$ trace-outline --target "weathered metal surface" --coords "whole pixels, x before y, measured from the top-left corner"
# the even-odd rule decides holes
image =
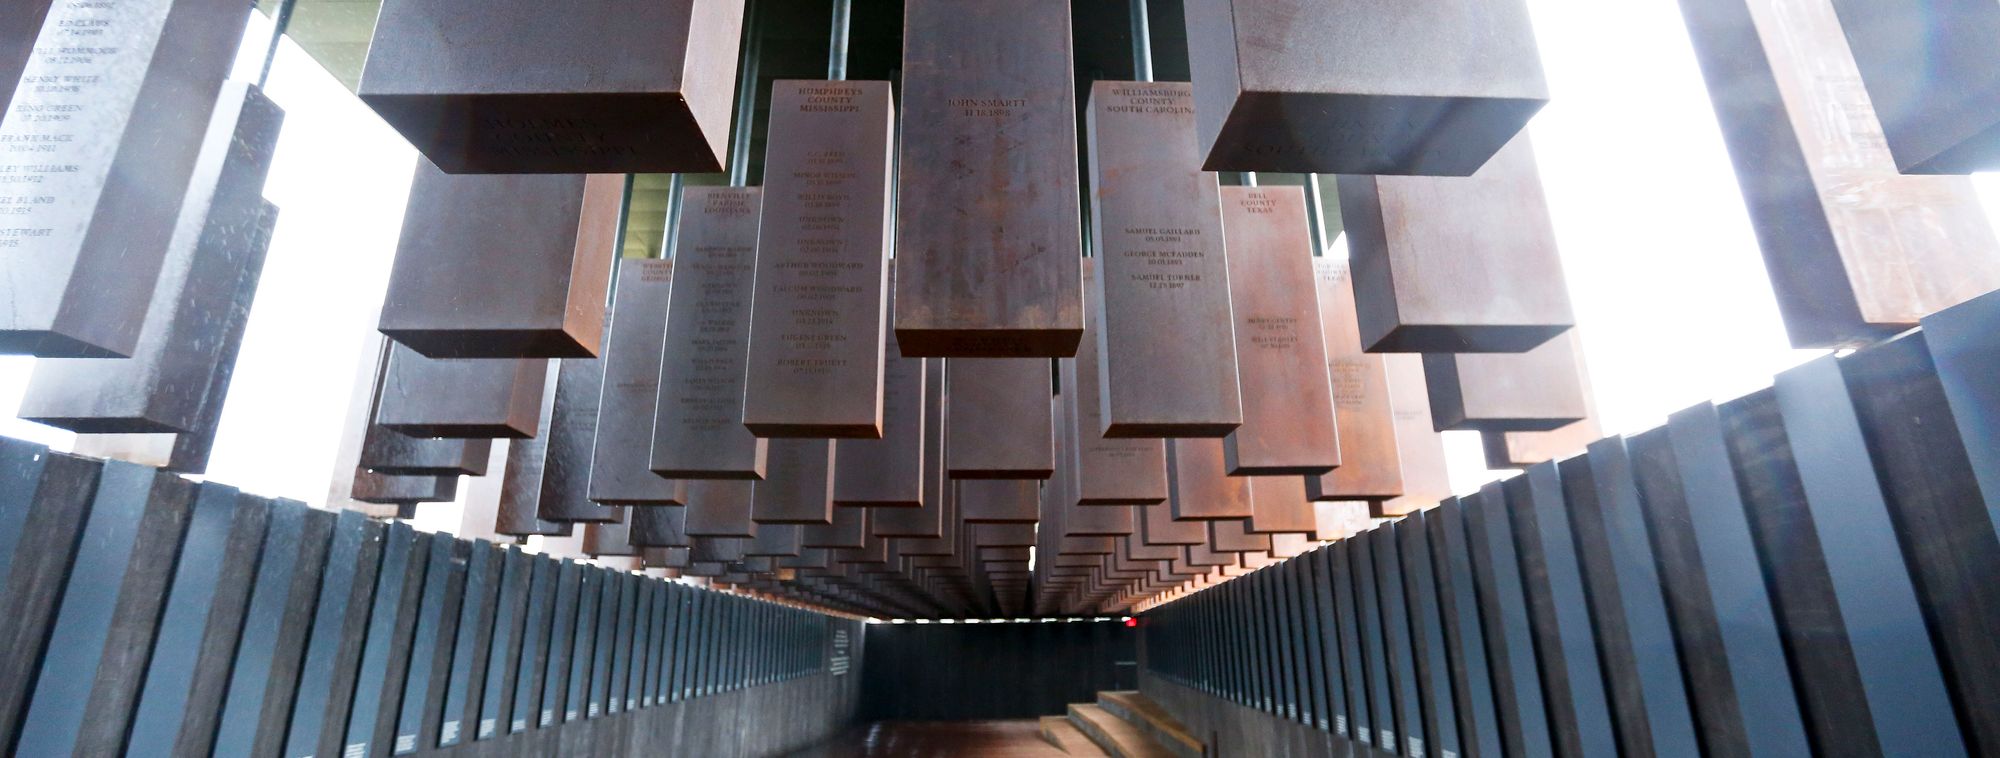
[[[1342,464],[1322,321],[1303,188],[1279,186],[1251,187],[1232,186],[1221,189],[1221,205],[1244,424],[1224,438],[1227,470],[1235,476],[1294,474],[1319,476]]]
[[[556,385],[548,430],[543,439],[546,445],[540,497],[536,513],[541,520],[557,522],[600,522],[620,518],[618,509],[593,502],[586,497],[603,378],[602,363],[599,359],[562,359],[551,372]]]
[[[1247,519],[1228,520],[1205,521],[1208,533],[1206,542],[1216,551],[1241,553],[1248,553],[1269,551],[1272,546],[1271,535],[1253,533],[1248,530]],[[1201,525],[1205,522],[1186,522]],[[1146,522],[1149,526],[1151,522],[1149,518]]]
[[[777,81],[773,85],[763,210],[760,221],[742,422],[750,431],[764,437],[844,438],[879,439],[882,435],[882,400],[888,277],[890,172],[894,111],[888,82]]]
[[[940,423],[940,419],[926,416],[928,401],[926,395],[930,359],[902,357],[892,330],[887,332],[883,361],[883,434],[880,440],[844,439],[834,442],[841,465],[837,469],[834,498],[837,506],[917,508],[923,505],[927,464],[925,445],[926,425]]]
[[[420,159],[378,327],[383,334],[421,354],[432,358],[588,358],[599,354],[611,268],[616,256],[626,178],[621,175],[563,175],[453,176]]]
[[[632,515],[629,508],[620,508],[625,511],[620,521],[585,524],[582,529],[583,545],[582,549],[585,554],[595,557],[618,556],[638,556],[638,547],[632,544],[630,537]]]
[[[362,468],[379,473],[395,475],[446,475],[486,476],[493,439],[435,439],[414,437],[387,429],[378,424],[371,424],[365,433],[360,462]],[[544,387],[545,402],[548,389],[554,385],[550,383]],[[525,444],[534,440],[516,440]]]
[[[1910,174],[1966,174],[2000,167],[2000,142],[1996,142],[1995,109],[1991,84],[1996,52],[1990,43],[2000,28],[2000,10],[1979,2],[1959,0],[1923,0],[1908,3],[1879,0],[1836,0],[1834,4],[1855,62],[1898,168]]]
[[[1083,336],[1074,359],[1058,359],[1063,405],[1068,417],[1057,431],[1065,440],[1067,459],[1058,464],[1071,466],[1072,487],[1077,503],[1087,505],[1143,505],[1165,501],[1167,494],[1164,441],[1152,439],[1110,439],[1103,436],[1100,353],[1096,335],[1095,304],[1085,310]],[[1089,258],[1082,263],[1087,298],[1099,298],[1095,284],[1097,261]]]
[[[744,12],[743,0],[683,0],[634,8],[606,0],[558,6],[524,2],[488,13],[469,14],[415,0],[383,2],[357,94],[432,161],[452,173],[655,173],[723,171]]]
[[[1080,200],[1069,0],[1038,0],[1001,6],[974,0],[922,0],[905,4],[901,152],[899,180],[896,330],[907,355],[935,357],[1067,357],[1075,354],[1082,327]]]
[[[1210,542],[1207,521],[1177,519],[1170,501],[1147,506],[1135,506],[1139,529],[1138,534],[1144,544],[1155,546],[1201,544]]]
[[[1172,518],[1179,520],[1242,519],[1252,517],[1250,478],[1227,475],[1223,441],[1212,439],[1177,439],[1167,441],[1167,474]]]
[[[1222,437],[1244,421],[1238,382],[1237,345],[1231,318],[1229,278],[1217,179],[1199,168],[1192,144],[1193,110],[1189,85],[1176,83],[1098,82],[1093,87],[1086,121],[1093,174],[1092,237],[1098,262],[1096,308],[1104,433],[1108,437]]]
[[[1764,557],[1781,637],[1795,661],[1807,723],[1816,743],[1869,746],[1897,745],[1933,755],[1966,755],[1964,739],[1954,718],[1935,645],[1926,630],[1910,568],[1906,565],[1837,360],[1827,356],[1778,375],[1775,387],[1718,405],[1726,445],[1760,555]]]
[[[854,549],[862,547],[868,538],[868,521],[869,509],[835,508],[831,523],[806,525],[802,527],[801,547],[833,549]]]
[[[742,426],[742,409],[762,192],[760,188],[688,187],[683,194],[681,219],[676,231],[675,276],[665,329],[650,465],[654,472],[668,477],[749,479],[762,478],[765,468],[766,443]]]
[[[404,506],[398,512],[423,502],[450,502],[457,498],[458,476],[422,476],[388,475],[356,469],[350,493],[353,500],[364,503]]]
[[[1353,284],[1346,259],[1320,258],[1313,261],[1319,304],[1319,314],[1325,347],[1339,446],[1339,467],[1323,475],[1305,478],[1309,497],[1315,501],[1366,500],[1379,501],[1402,495],[1405,475],[1394,405],[1404,400],[1400,395],[1392,401],[1386,356],[1368,354],[1362,349],[1356,320]],[[1420,395],[1409,402],[1428,408],[1421,386],[1409,385],[1407,391]],[[1441,468],[1443,451],[1437,451]]]
[[[1673,636],[1657,562],[1653,555],[1632,474],[1632,462],[1623,438],[1607,438],[1591,445],[1586,456],[1562,461],[1559,469],[1587,592],[1595,601],[1589,606],[1621,751],[1670,755],[1697,751],[1697,737],[1681,660]]]
[[[945,457],[949,476],[958,479],[1049,479],[1055,466],[1050,361],[1038,358],[973,358],[946,360],[949,423],[945,430]]]
[[[741,480],[687,480],[687,531],[691,536],[706,537],[752,537],[760,533],[751,518],[754,489],[761,483]],[[774,482],[773,486],[783,487],[783,482]]]
[[[1735,580],[1762,571],[1751,529],[1723,441],[1718,413],[1710,403],[1672,414],[1667,427],[1634,435],[1628,443],[1639,500],[1660,569],[1676,644],[1682,649],[1697,725],[1704,744],[1744,751],[1808,752],[1804,720],[1766,583]]]
[[[871,532],[877,536],[907,538],[939,538],[943,533],[943,523],[950,482],[946,472],[944,455],[946,392],[943,359],[925,359],[925,426],[923,432],[924,458],[922,502],[920,508],[887,508],[871,517]]]
[[[122,0],[116,3],[61,4],[53,7],[35,32],[26,30],[30,41],[0,43],[37,45],[63,53],[29,57],[17,80],[34,83],[13,93],[11,106],[0,119],[0,143],[10,147],[0,165],[0,205],[10,209],[0,228],[0,251],[7,253],[0,271],[0,300],[10,304],[0,322],[0,353],[56,357],[129,357],[136,349],[213,110],[249,18],[242,4],[231,0]]]
[[[1480,432],[1485,459],[1489,469],[1524,468],[1541,463],[1581,454],[1588,444],[1604,436],[1594,401],[1594,391],[1583,355],[1581,338],[1576,328],[1556,339],[1570,341],[1585,415],[1584,419],[1547,432]]]
[[[1343,176],[1338,179],[1340,205],[1348,239],[1361,342],[1371,352],[1523,352],[1548,341],[1574,323],[1545,197],[1529,140],[1525,134],[1512,141],[1474,176],[1466,178]]]
[[[1038,495],[1040,484],[1033,480],[973,480],[953,481],[960,518],[969,523],[1032,523],[1038,521]]]
[[[1251,512],[1247,522],[1249,531],[1256,533],[1290,533],[1309,534],[1317,531],[1316,513],[1306,491],[1306,480],[1296,477],[1246,477]]]
[[[836,452],[831,440],[784,439],[770,441],[766,477],[754,487],[751,515],[756,523],[795,524],[831,524],[835,515],[832,497]]]
[[[1208,170],[1357,174],[1468,175],[1479,168],[1549,100],[1525,2],[1464,0],[1418,6],[1392,0],[1370,0],[1332,4],[1295,0],[1190,0],[1185,3],[1189,67],[1200,96],[1198,146]]]
[[[648,468],[662,357],[661,350],[674,265],[670,260],[630,259],[620,262],[616,298],[605,341],[605,355],[599,360],[604,372],[587,497],[596,502],[621,505],[685,504],[685,482],[661,477]]]
[[[551,461],[548,455],[549,430],[556,419],[556,391],[561,380],[550,380],[542,390],[542,424],[538,424],[533,439],[506,441],[506,472],[500,472],[500,498],[494,507],[494,534],[564,536],[570,533],[570,523],[539,518],[545,491],[541,486]],[[550,375],[559,369],[551,366]],[[563,466],[559,459],[555,466]]]
[[[1424,370],[1434,428],[1440,431],[1450,430],[1507,431],[1549,431],[1578,422],[1589,415],[1578,365],[1581,360],[1575,340],[1558,338],[1528,352],[1515,354],[1444,353],[1424,355]]]
[[[628,514],[629,528],[626,541],[636,548],[682,548],[691,546],[690,536],[686,530],[687,508],[679,506],[634,506]]]
[[[1377,515],[1388,516],[1400,515],[1434,506],[1453,494],[1441,433],[1436,432],[1430,409],[1423,360],[1419,355],[1384,355],[1384,362],[1389,382],[1391,407],[1394,415],[1396,447],[1401,467],[1401,495],[1381,502],[1376,508]]]
[[[1680,4],[1723,131],[1792,344],[1798,348],[1860,347],[1909,329],[1923,316],[2000,287],[2000,246],[1967,177],[1902,176],[1858,70],[1831,0],[1684,0]],[[1919,129],[1935,129],[1965,114],[1942,111],[1928,113]],[[1925,68],[1930,77],[1963,75],[1949,62]],[[1986,8],[1987,23],[2000,23],[2000,11]]]
[[[534,434],[548,371],[545,359],[429,359],[402,345],[392,345],[379,391],[374,423],[413,436],[435,438],[523,438]]]
[[[17,415],[29,420],[82,433],[183,433],[200,429],[212,379],[221,370],[226,348],[239,337],[246,321],[234,312],[235,292],[246,268],[260,270],[268,237],[262,191],[284,113],[251,84],[234,83],[219,96],[171,234],[135,346],[127,359],[46,359],[38,362]]]
[[[1930,318],[1927,329],[1839,359],[1842,372],[1884,496],[1899,528],[1898,536],[1951,688],[1959,702],[2000,702],[2000,681],[1976,673],[2000,667],[2000,641],[1987,631],[2000,624],[2000,602],[1994,585],[1984,580],[2000,567],[2000,546],[1995,531],[1991,408],[1980,401],[1980,392],[1990,392],[1991,374],[1970,373],[1995,355],[1992,329],[1966,330],[1992,321],[1978,312],[1993,307],[1988,297]],[[1986,708],[1958,711],[1975,753],[2000,744],[2000,714]],[[1967,319],[1944,331],[1936,348],[1930,348],[1931,330],[1960,320]]]
[[[746,556],[789,557],[799,555],[804,548],[803,537],[806,527],[801,525],[765,524],[756,526],[755,535],[745,550]]]

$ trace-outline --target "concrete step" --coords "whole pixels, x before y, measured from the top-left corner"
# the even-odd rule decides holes
[[[1044,716],[1039,719],[1042,738],[1055,747],[1070,755],[1077,756],[1102,757],[1108,755],[1064,716]]]
[[[1120,718],[1095,704],[1070,704],[1067,719],[1106,753],[1117,758],[1175,758],[1174,753],[1146,734],[1136,725]]]
[[[1136,691],[1104,691],[1099,693],[1098,706],[1132,724],[1164,746],[1177,758],[1204,758],[1204,747],[1202,741],[1156,702]]]

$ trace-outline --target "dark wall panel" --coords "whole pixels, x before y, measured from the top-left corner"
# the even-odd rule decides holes
[[[1097,691],[1136,688],[1137,631],[1115,622],[1056,622],[1040,623],[956,624],[880,624],[867,626],[863,672],[863,711],[865,719],[952,720],[1027,718],[1065,713],[1068,703],[1096,701]]]

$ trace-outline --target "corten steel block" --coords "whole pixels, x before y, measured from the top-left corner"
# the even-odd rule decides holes
[[[1981,494],[1980,499],[1994,524],[2000,527],[2000,419],[2000,389],[1989,379],[2000,371],[2000,318],[2000,295],[1988,294],[1922,320],[1923,345],[1938,392],[1942,393],[1968,463]]]
[[[698,480],[687,480],[687,508],[686,529],[691,536],[704,537],[754,537],[759,533],[751,517],[754,490],[758,483],[738,480]]]
[[[418,475],[485,476],[493,440],[482,439],[435,439],[414,437],[387,429],[377,424],[370,424],[365,433],[360,462],[361,468],[378,473],[396,475]],[[517,440],[525,443],[533,440]]]
[[[0,191],[0,205],[11,209],[0,227],[0,252],[5,252],[0,300],[10,304],[0,322],[0,353],[49,357],[128,358],[138,346],[143,327],[221,87],[233,61],[248,18],[242,3],[231,0],[133,0],[117,4],[65,4],[54,7],[27,43],[65,52],[30,58],[18,79],[35,83],[14,92],[11,106],[0,119],[0,141],[11,148],[0,162],[0,174],[10,178]],[[8,7],[10,32],[16,7]]]
[[[196,496],[195,484],[156,468],[106,461],[83,521],[68,575],[43,589],[60,598],[46,628],[47,642],[34,666],[39,673],[24,673],[33,692],[18,731],[5,730],[7,752],[22,755],[97,755],[122,753],[141,680],[131,672],[144,669],[152,650],[167,589],[181,554],[181,544]],[[66,552],[60,544],[28,546],[30,550]]]
[[[1712,403],[1673,413],[1667,426],[1636,435],[1628,442],[1639,500],[1660,567],[1675,640],[1684,654],[1697,726],[1705,744],[1741,751],[1802,754],[1809,751],[1803,716],[1766,583],[1739,579],[1758,576],[1762,564],[1724,443],[1719,415]]]
[[[1396,354],[1383,356],[1389,383],[1390,403],[1394,418],[1396,451],[1400,466],[1400,495],[1374,506],[1375,516],[1394,516],[1432,507],[1453,494],[1441,435],[1434,428],[1422,356]]]
[[[785,81],[774,82],[765,181],[765,199],[759,230],[742,422],[753,433],[766,437],[881,439],[888,276],[890,174],[894,113],[889,82]]]
[[[537,515],[540,519],[558,522],[600,522],[620,519],[621,510],[588,500],[587,491],[603,376],[602,361],[598,359],[565,359],[556,362],[551,381],[556,382],[555,395],[549,411],[550,423],[545,437],[546,449]]]
[[[832,495],[836,458],[832,440],[783,439],[770,441],[766,478],[755,487],[752,497],[752,519],[758,523],[795,524],[832,524],[834,516]]]
[[[1312,501],[1382,500],[1402,495],[1404,474],[1387,369],[1388,356],[1364,353],[1359,337],[1353,288],[1347,260],[1335,258],[1317,258],[1312,261],[1318,297],[1318,310],[1333,403],[1332,415],[1337,430],[1339,467],[1326,474],[1306,477],[1306,488]]]
[[[687,509],[683,506],[634,506],[627,515],[629,544],[637,548],[689,547],[692,543],[686,529]]]
[[[1557,755],[1604,755],[1618,752],[1588,609],[1588,603],[1565,506],[1563,487],[1556,463],[1544,463],[1502,483],[1505,511],[1510,520],[1516,545],[1530,633],[1539,654],[1542,687],[1550,723],[1550,737]]]
[[[419,437],[440,438],[525,438],[535,433],[548,369],[546,359],[435,359],[425,357],[403,345],[393,345],[380,386],[374,422],[392,430]]]
[[[1478,173],[1468,178],[1342,176],[1338,178],[1339,202],[1348,237],[1361,340],[1369,352],[1525,352],[1568,330],[1574,321],[1532,147],[1526,134],[1515,139]]]
[[[1040,483],[1033,480],[966,480],[953,482],[952,486],[956,488],[959,517],[968,523],[1035,523],[1039,518],[1039,495]]]
[[[1064,517],[1067,536],[1121,536],[1135,533],[1136,529],[1133,506],[1098,507],[1079,505],[1071,505]]]
[[[402,676],[407,675],[420,594],[428,565],[425,559],[431,539],[453,539],[448,535],[417,534],[408,524],[391,524],[382,552],[381,569],[370,608],[366,610],[365,633],[361,655],[354,663],[351,707],[344,724],[330,724],[325,741],[336,741],[346,750],[393,752],[397,714],[404,689]]]
[[[539,515],[547,469],[552,462],[549,455],[550,430],[554,419],[554,405],[559,382],[552,380],[545,383],[540,423],[535,438],[509,441],[505,468],[496,507],[494,533],[519,537],[532,535],[567,536],[573,530],[568,522],[543,520]],[[559,371],[559,367],[551,366],[551,373]]]
[[[366,624],[379,569],[386,528],[355,511],[344,511],[336,521],[309,628],[305,638],[295,697],[284,729],[283,752],[292,755],[324,754],[341,739],[353,699],[354,674],[366,632]]]
[[[789,557],[799,555],[803,548],[803,536],[806,526],[797,525],[768,524],[756,526],[756,533],[745,550],[746,556]]]
[[[1053,409],[1051,403],[1050,360],[1039,358],[949,359],[945,364],[949,421],[945,430],[945,460],[950,477],[958,479],[1046,479],[1054,474]]]
[[[1221,204],[1244,423],[1223,440],[1228,472],[1238,476],[1296,474],[1317,476],[1330,472],[1343,461],[1340,453],[1304,194],[1302,187],[1223,187]]]
[[[945,468],[944,444],[945,431],[945,388],[943,359],[927,358],[926,362],[925,383],[926,423],[923,432],[924,458],[924,477],[923,500],[919,508],[889,508],[871,518],[871,533],[883,537],[936,538],[942,535],[946,494],[950,488]]]
[[[661,477],[649,469],[649,452],[652,439],[669,294],[674,266],[670,260],[628,259],[620,262],[615,301],[605,340],[605,354],[599,361],[604,371],[587,496],[593,501],[618,505],[685,504],[685,482]]]
[[[1180,520],[1244,519],[1253,515],[1249,477],[1229,476],[1225,469],[1224,442],[1213,439],[1177,439],[1167,441],[1167,474],[1172,518]]]
[[[1577,364],[1581,359],[1574,339],[1558,338],[1529,352],[1516,354],[1445,353],[1424,355],[1423,361],[1429,404],[1435,430],[1522,431],[1550,431],[1580,421],[1589,415]]]
[[[270,501],[238,493],[232,488],[205,484],[199,491],[182,548],[183,556],[243,556],[225,560],[185,559],[174,572],[141,692],[130,723],[128,745],[171,745],[187,754],[207,754],[212,746],[236,647],[241,638],[248,602],[258,569],[257,555],[275,509]]]
[[[1244,479],[1248,484],[1251,513],[1247,521],[1249,531],[1257,533],[1290,533],[1309,534],[1316,531],[1316,514],[1306,492],[1306,482],[1303,478],[1281,476],[1277,477],[1252,477]]]
[[[397,738],[410,740],[414,745],[433,746],[437,744],[459,628],[458,621],[466,587],[467,565],[472,543],[461,540],[433,539],[430,546],[419,618],[416,622],[401,711],[397,718]]]
[[[1201,544],[1210,542],[1207,521],[1185,520],[1177,518],[1170,501],[1147,506],[1136,506],[1139,524],[1138,536],[1145,545],[1158,546]]]
[[[1898,534],[1955,700],[1961,704],[2000,702],[2000,683],[1980,673],[2000,667],[2000,645],[1989,631],[2000,624],[2000,600],[1989,577],[2000,571],[2000,545],[1995,535],[1991,408],[1980,395],[1990,391],[1991,374],[1969,374],[1993,360],[1993,331],[1967,331],[1966,326],[1990,322],[1990,298],[1983,298],[1931,318],[1924,330],[1839,359],[1882,491],[1898,527]],[[1957,713],[1976,754],[2000,747],[2000,714],[1989,708],[1961,709]],[[1937,347],[1931,347],[1932,329],[1939,329]]]
[[[1836,358],[1828,356],[1778,375],[1775,387],[1718,406],[1729,455],[1769,579],[1780,632],[1796,664],[1808,725],[1817,744],[1908,746],[1928,755],[1967,755],[1933,640],[1925,629],[1923,612]]]
[[[231,83],[219,97],[190,180],[130,359],[49,359],[38,362],[19,412],[22,418],[82,433],[180,433],[199,429],[208,392],[229,343],[245,322],[234,313],[235,291],[246,265],[260,264],[265,245],[263,186],[284,113],[251,84]]]
[[[744,10],[744,0],[675,0],[636,6],[608,0],[553,5],[525,1],[487,8],[475,13],[422,0],[389,0],[381,8],[357,94],[429,159],[451,173],[646,173],[724,171]]]
[[[1098,264],[1094,294],[1105,437],[1223,437],[1243,423],[1225,241],[1216,176],[1202,171],[1192,150],[1193,113],[1189,85],[1178,83],[1099,82],[1092,86],[1087,124],[1093,180],[1092,227]]]
[[[326,561],[330,534],[336,519],[335,513],[305,507],[302,503],[275,501],[257,569],[257,575],[243,622],[240,645],[223,654],[232,662],[222,712],[212,734],[196,737],[197,746],[212,746],[215,752],[277,754],[296,695],[300,666]]]
[[[977,0],[919,0],[905,4],[901,145],[899,179],[896,331],[908,355],[935,357],[1073,357],[1082,331],[1080,201],[1069,0],[1034,0],[1001,5]]]
[[[862,547],[866,541],[868,533],[867,521],[868,509],[836,508],[831,523],[802,526],[802,547],[833,549],[853,549]],[[745,540],[745,549],[749,541]]]
[[[1190,72],[1197,92],[1198,144],[1206,170],[1468,176],[1523,128],[1549,98],[1525,3],[1515,0],[1454,0],[1420,3],[1380,0],[1328,3],[1306,0],[1187,0],[1185,7]]]
[[[216,370],[208,376],[202,406],[193,430],[174,435],[168,462],[163,468],[177,473],[201,475],[206,473],[247,324],[277,221],[278,209],[266,201],[256,228],[254,241],[245,241],[251,250],[238,275],[226,315],[229,324],[221,329],[222,345],[216,355]]]
[[[411,506],[424,502],[452,502],[456,497],[459,478],[455,476],[421,476],[387,475],[356,469],[351,490],[351,498],[359,502],[388,505]]]
[[[1587,454],[1558,464],[1596,637],[1621,751],[1626,754],[1686,755],[1697,750],[1694,721],[1664,598],[1660,576],[1643,520],[1625,439],[1613,437],[1589,445]]]
[[[1994,98],[1996,51],[1990,43],[2000,31],[2000,9],[1979,0],[1834,0],[1843,32],[1899,170],[1912,174],[1966,174],[2000,167],[2000,105]]]
[[[54,0],[25,0],[11,9],[6,18],[0,20],[0,120],[4,120],[21,75],[29,60]]]
[[[617,556],[638,556],[638,547],[632,544],[630,536],[632,514],[627,510],[621,522],[593,523],[584,525],[582,549],[584,553],[594,557]]]
[[[1681,6],[1700,60],[1792,344],[1799,348],[1860,347],[1908,330],[1923,316],[2000,287],[2000,246],[1968,178],[1903,175],[1898,168],[1830,0],[1683,0]],[[1960,114],[1931,113],[1922,128],[1934,128]],[[2000,99],[1990,99],[1989,124],[2000,123]],[[1995,28],[2000,30],[2000,9],[1982,3]],[[1948,64],[1928,71],[1946,76],[1956,73]]]
[[[1579,387],[1583,397],[1585,418],[1549,432],[1481,432],[1485,460],[1489,469],[1523,468],[1580,454],[1588,444],[1605,436],[1599,423],[1589,373],[1582,357],[1581,338],[1575,328],[1558,339],[1572,342]]]
[[[762,195],[761,188],[688,187],[682,197],[682,215],[676,232],[674,284],[665,326],[650,466],[654,472],[668,477],[752,479],[764,476],[766,443],[741,425],[747,350],[751,320],[751,296]]]
[[[921,508],[926,485],[924,445],[927,424],[940,423],[937,418],[926,418],[928,359],[903,357],[891,330],[883,352],[883,434],[880,440],[846,439],[835,441],[840,466],[836,473],[834,503],[843,506]]]
[[[1205,522],[1208,533],[1206,542],[1216,551],[1240,553],[1263,552],[1272,548],[1271,535],[1249,532],[1247,519],[1236,520],[1217,520]],[[1200,525],[1204,522],[1188,522]],[[1150,524],[1152,519],[1148,518],[1146,523]]]
[[[419,159],[378,329],[385,335],[423,355],[435,358],[569,358],[598,356],[605,317],[606,292],[617,250],[625,176],[605,174],[452,176]]]
[[[1074,496],[1080,505],[1142,505],[1163,502],[1167,496],[1164,441],[1155,439],[1110,439],[1103,436],[1100,354],[1096,337],[1094,307],[1085,309],[1083,335],[1074,359],[1058,359],[1064,407],[1068,416],[1058,434],[1064,437]],[[1096,298],[1097,260],[1085,259],[1082,268],[1087,297]]]

